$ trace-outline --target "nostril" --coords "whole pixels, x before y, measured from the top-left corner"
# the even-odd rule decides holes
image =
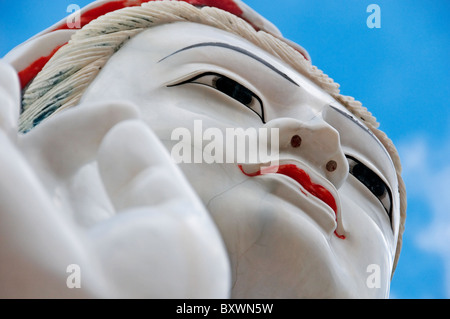
[[[291,146],[295,148],[301,147],[300,146],[302,142],[302,140],[300,136],[298,135],[294,135],[291,139]]]
[[[337,168],[337,162],[333,160],[330,160],[326,165],[326,167],[327,171],[332,172],[334,172]]]

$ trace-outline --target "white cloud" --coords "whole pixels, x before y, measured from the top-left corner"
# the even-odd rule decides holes
[[[420,249],[439,254],[443,261],[446,279],[444,283],[447,297],[450,297],[450,181],[450,163],[445,160],[450,158],[450,136],[439,140],[440,144],[424,137],[418,137],[414,139],[410,139],[406,142],[400,143],[399,150],[403,166],[403,176],[407,185],[408,199],[419,198],[429,206],[431,219],[429,224],[424,226],[421,231],[417,232],[414,244]]]

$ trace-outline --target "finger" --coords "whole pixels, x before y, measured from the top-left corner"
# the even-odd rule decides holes
[[[31,297],[58,298],[87,296],[90,292],[85,290],[74,291],[66,288],[67,266],[73,263],[85,266],[89,264],[89,259],[80,239],[77,235],[79,229],[72,226],[64,219],[68,216],[55,210],[51,199],[45,191],[26,161],[22,157],[13,143],[0,130],[0,221],[0,297],[26,298]]]
[[[114,126],[118,123],[125,120],[139,117],[139,112],[136,106],[125,102],[110,102],[106,103],[82,105],[69,109],[55,115],[39,125],[22,137],[21,145],[29,160],[40,163],[35,163],[62,178],[66,178],[71,175],[79,168],[95,158],[99,146],[106,133]]]
[[[17,133],[17,125],[20,108],[20,86],[17,74],[13,68],[8,64],[0,59],[0,129],[7,133],[10,138],[16,139]]]
[[[120,287],[120,293],[135,297],[180,297],[227,296],[229,289],[230,275],[227,255],[219,234],[212,220],[179,169],[173,162],[168,152],[150,128],[143,121],[126,121],[115,126],[105,137],[100,147],[97,162],[100,175],[110,198],[119,214],[94,227],[91,232],[93,246],[96,250],[104,266],[105,275]],[[189,278],[197,278],[194,282]],[[150,287],[160,287],[155,290]]]
[[[231,284],[231,274],[226,250],[218,233],[212,222],[208,223],[203,220],[193,218],[188,214],[179,215],[173,212],[190,210],[190,207],[172,201],[161,207],[139,207],[113,217],[90,229],[91,246],[97,253],[98,258],[101,262],[103,274],[117,289],[117,297],[138,298],[228,298]]]
[[[197,200],[190,187],[181,173],[172,160],[168,152],[159,140],[146,124],[140,121],[128,121],[118,125],[111,130],[105,138],[99,150],[98,159],[98,165],[100,174],[108,194],[118,211],[129,207],[140,206],[150,206],[179,197],[192,197],[192,202]]]

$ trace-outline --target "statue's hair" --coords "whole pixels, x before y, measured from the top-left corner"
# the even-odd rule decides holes
[[[69,42],[60,49],[56,53],[24,91],[22,103],[23,109],[20,119],[19,129],[24,133],[53,113],[78,104],[85,90],[113,54],[121,48],[130,38],[144,30],[159,25],[177,22],[194,22],[217,28],[239,36],[245,39],[286,63],[324,90],[361,120],[377,137],[383,144],[392,158],[398,176],[400,199],[400,228],[394,264],[395,269],[402,244],[402,237],[406,215],[406,191],[401,175],[401,165],[397,150],[385,133],[378,129],[379,125],[374,117],[362,104],[351,97],[341,95],[338,84],[313,65],[298,51],[291,46],[288,41],[279,36],[270,34],[264,31],[257,31],[249,24],[242,19],[228,12],[212,7],[199,8],[182,1],[157,1],[145,3],[137,7],[130,7],[111,12],[91,22],[75,33]]]

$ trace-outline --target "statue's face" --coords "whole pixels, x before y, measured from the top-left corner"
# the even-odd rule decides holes
[[[233,276],[233,297],[385,297],[388,293],[399,222],[396,173],[390,158],[380,142],[353,116],[341,105],[304,77],[281,61],[243,39],[223,31],[202,25],[182,22],[154,27],[135,36],[113,55],[83,96],[83,101],[128,100],[139,106],[144,119],[156,133],[172,155],[185,160],[179,165],[207,208],[221,233],[229,254]],[[268,157],[260,156],[255,163],[236,158],[241,150],[237,147],[235,157],[226,157],[230,152],[226,128],[265,128],[268,135]],[[274,145],[278,147],[278,153],[270,153]],[[255,146],[251,138],[246,148]],[[262,143],[255,149],[260,153]]]

